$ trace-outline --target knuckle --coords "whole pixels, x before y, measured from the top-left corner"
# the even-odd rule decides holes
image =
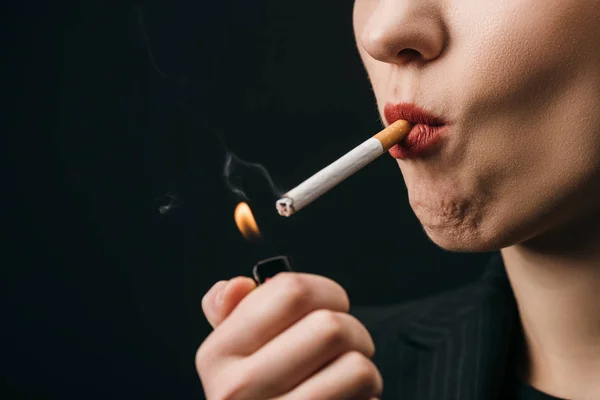
[[[207,357],[206,347],[203,342],[198,348],[195,354],[195,364],[196,368],[199,373],[205,369]]]
[[[351,352],[347,354],[349,364],[350,363],[356,376],[357,382],[363,387],[373,392],[380,392],[383,386],[383,382],[380,374],[374,363],[359,352]]]
[[[330,345],[343,345],[347,343],[348,339],[346,325],[338,313],[330,310],[322,309],[313,312],[311,315],[314,323],[323,340]]]
[[[200,373],[214,369],[215,365],[218,361],[219,357],[219,350],[215,343],[211,333],[200,345],[196,351],[195,356],[195,365],[198,373]]]
[[[350,305],[351,307],[349,295],[346,290],[340,285],[336,283],[339,287],[342,294],[343,300],[343,309],[342,311],[346,312],[346,313],[350,311]]]
[[[359,337],[361,347],[364,351],[363,350],[363,354],[370,358],[374,356],[375,352],[375,344],[371,335],[367,328],[363,324],[362,322],[355,317],[351,315],[349,315],[352,321],[353,328],[356,332],[360,332]]]
[[[336,305],[340,309],[337,311],[348,313],[350,310],[351,303],[350,302],[350,298],[346,289],[337,282],[329,278],[324,279],[329,282],[332,286],[328,291],[335,294],[336,300],[341,301]]]
[[[313,319],[312,324],[316,327],[316,331],[321,335],[321,340],[330,346],[334,346],[339,349],[358,350],[363,355],[371,359],[375,352],[375,346],[372,337],[364,325],[357,319],[351,315],[326,309],[319,309],[310,314]]]
[[[306,281],[297,274],[287,272],[278,274],[279,282],[288,300],[295,306],[300,306],[306,304],[310,299],[309,295],[310,289]]]
[[[375,355],[376,347],[374,342],[371,336],[367,330],[366,339],[367,346],[366,355],[367,357],[371,358]]]

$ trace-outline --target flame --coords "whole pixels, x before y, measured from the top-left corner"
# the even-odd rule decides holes
[[[244,237],[245,238],[250,241],[255,241],[261,239],[261,234],[255,219],[251,210],[248,204],[244,202],[240,202],[236,207],[234,213],[234,219],[238,228]]]

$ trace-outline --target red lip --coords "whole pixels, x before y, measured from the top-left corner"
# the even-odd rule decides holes
[[[413,104],[407,103],[402,103],[398,104],[386,104],[384,111],[384,115],[387,123],[391,124],[400,119],[407,120],[415,125],[402,142],[393,146],[388,152],[395,158],[402,159],[414,158],[428,154],[439,148],[441,134],[449,124],[443,119],[433,115]]]

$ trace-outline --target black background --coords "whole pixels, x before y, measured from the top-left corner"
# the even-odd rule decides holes
[[[44,2],[4,5],[2,30],[5,41],[3,67],[8,97],[4,111],[7,170],[3,224],[8,232],[2,264],[2,382],[7,398],[126,398],[191,399],[203,396],[193,363],[195,350],[211,330],[200,309],[203,295],[215,281],[250,274],[254,261],[277,252],[292,255],[299,270],[330,276],[348,289],[353,305],[373,305],[399,302],[445,290],[477,278],[486,255],[449,254],[429,242],[409,207],[401,175],[392,157],[382,157],[292,218],[280,218],[274,210],[275,194],[250,170],[237,170],[269,246],[246,243],[235,227],[232,211],[239,200],[224,183],[223,170],[226,154],[218,134],[237,157],[264,165],[280,188],[289,189],[381,129],[371,89],[355,48],[351,23],[352,2],[301,1],[176,1],[126,2]],[[158,208],[169,203],[169,191],[181,200],[164,215]]]

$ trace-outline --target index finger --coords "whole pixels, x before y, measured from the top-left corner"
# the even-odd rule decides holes
[[[311,312],[320,309],[326,309],[342,312],[348,312],[350,307],[349,299],[345,290],[336,282],[326,277],[313,274],[293,272],[283,272],[278,274],[266,283],[251,292],[242,300],[225,321],[213,332],[214,338],[210,337],[206,340],[217,341],[211,345],[228,355],[247,356],[253,353],[277,335]]]

